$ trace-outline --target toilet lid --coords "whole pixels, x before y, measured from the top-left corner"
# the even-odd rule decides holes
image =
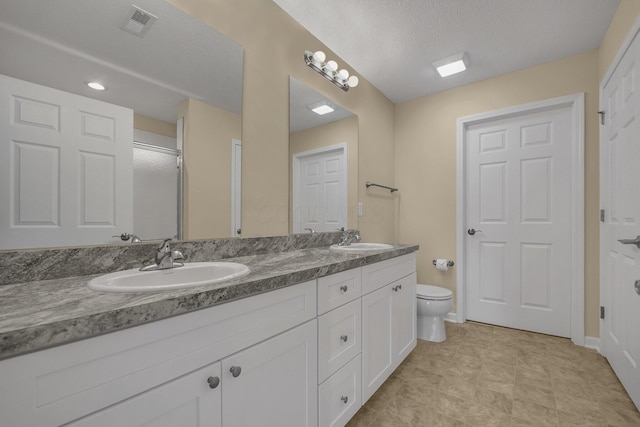
[[[444,288],[436,286],[431,285],[417,284],[417,295],[419,299],[438,300],[444,300],[452,298],[453,294],[451,290]]]

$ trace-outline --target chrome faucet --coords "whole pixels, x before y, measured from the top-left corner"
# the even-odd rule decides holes
[[[131,243],[139,243],[143,241],[135,234],[130,234],[125,232],[120,235],[115,235],[111,237],[115,237],[119,238],[123,241],[127,241],[131,240]]]
[[[158,246],[155,258],[155,264],[140,268],[140,271],[147,271],[168,269],[184,266],[184,255],[179,251],[175,250],[171,251],[170,242],[173,240],[169,238],[163,240],[161,244]]]
[[[340,242],[336,245],[341,246],[345,246],[349,245],[355,241],[360,241],[361,237],[358,230],[354,229],[345,229],[347,230],[342,230],[343,232]]]
[[[312,228],[306,228],[303,230],[308,231],[312,234],[314,234],[317,232]]]

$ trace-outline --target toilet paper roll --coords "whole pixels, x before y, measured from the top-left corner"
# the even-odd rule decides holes
[[[448,271],[449,268],[448,263],[448,259],[437,259],[436,262],[436,269],[440,271]]]

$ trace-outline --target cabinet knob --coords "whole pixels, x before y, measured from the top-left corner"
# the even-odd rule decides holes
[[[395,286],[392,288],[394,292],[398,292],[399,288],[399,286]]]
[[[232,366],[230,369],[230,371],[233,377],[238,377],[241,373],[241,367],[239,366]]]
[[[340,338],[342,341],[346,343],[348,339],[348,336],[346,335],[342,335]]]
[[[214,389],[218,386],[220,382],[220,378],[218,377],[212,377],[212,376],[207,379],[210,389]]]
[[[348,396],[341,396],[341,401],[346,404],[348,401]]]
[[[340,290],[343,292],[347,292],[348,288],[348,286],[346,285],[342,285],[341,287],[340,285]]]

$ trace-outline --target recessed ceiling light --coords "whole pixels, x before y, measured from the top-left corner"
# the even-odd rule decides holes
[[[102,91],[106,90],[106,86],[105,86],[98,82],[92,81],[90,82],[86,82],[87,86],[95,90]]]
[[[334,109],[330,104],[325,101],[321,101],[323,102],[316,103],[308,106],[313,112],[319,115],[324,115],[332,112],[335,111],[335,107]]]
[[[440,75],[442,77],[446,77],[466,70],[468,65],[468,60],[466,54],[464,52],[433,62],[434,66]]]

